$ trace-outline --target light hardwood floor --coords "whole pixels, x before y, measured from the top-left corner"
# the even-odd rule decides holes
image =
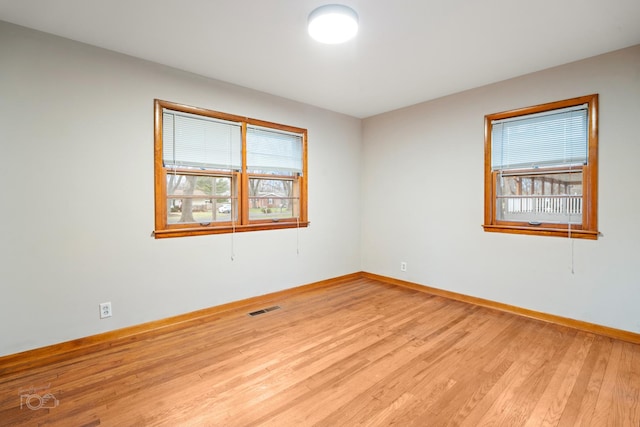
[[[15,372],[0,366],[0,425],[119,426],[193,425],[230,426],[354,426],[358,425],[437,426],[640,426],[640,345],[633,344],[439,297],[365,278],[289,296],[273,302],[282,308],[252,318],[246,313],[262,307],[231,311],[166,329],[114,342],[110,347],[90,352],[85,351],[48,365]],[[39,397],[48,392],[59,402],[57,407],[30,410],[20,398],[31,389]],[[41,402],[32,397],[32,408]]]

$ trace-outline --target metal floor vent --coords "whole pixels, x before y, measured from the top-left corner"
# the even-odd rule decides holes
[[[280,306],[273,306],[271,307],[270,307],[262,309],[248,313],[248,315],[253,317],[254,316],[260,315],[265,313],[270,312],[275,310],[280,309]]]

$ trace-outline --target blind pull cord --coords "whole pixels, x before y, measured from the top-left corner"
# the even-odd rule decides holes
[[[232,225],[231,242],[231,258],[230,256],[231,261],[234,261],[235,259],[235,248],[234,244],[235,228],[235,222],[232,221]]]
[[[571,194],[568,194],[567,200],[566,204],[568,212],[568,238],[570,242],[570,260],[571,274],[574,275],[575,274],[574,251],[574,239],[572,239],[571,231],[571,227],[572,211],[570,204],[571,204]],[[569,144],[569,154],[570,158],[573,158],[573,146]],[[573,164],[569,164],[569,180],[571,183],[571,173],[573,169]],[[569,124],[570,132],[573,127],[573,120]],[[583,185],[583,195],[584,193],[584,183]],[[569,190],[567,193],[571,193]]]
[[[230,172],[229,191],[230,213],[232,226],[231,241],[231,255],[230,257],[231,261],[235,261],[235,233],[237,209],[237,200],[235,204],[233,202],[234,188],[234,174],[232,152],[233,148],[232,139],[232,132],[229,128],[229,168]],[[236,208],[234,210],[234,204]]]
[[[567,209],[569,210],[568,231],[568,238],[570,242],[570,260],[571,274],[573,275],[575,274],[574,263],[574,247],[575,239],[572,239],[571,228],[571,222],[572,214],[570,204],[570,198],[567,198]]]
[[[575,239],[572,239],[571,230],[571,210],[569,204],[569,199],[567,199],[567,207],[569,210],[568,236],[568,238],[570,242],[570,260],[571,274],[573,275],[575,274],[574,265],[574,247]]]
[[[298,256],[300,253],[300,221],[299,214],[296,218],[297,225],[296,236],[296,252]]]

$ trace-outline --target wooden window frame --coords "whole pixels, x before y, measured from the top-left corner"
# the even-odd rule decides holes
[[[485,115],[485,137],[484,182],[485,197],[484,206],[484,231],[493,232],[588,239],[594,240],[598,238],[599,233],[597,225],[598,183],[598,94],[593,94],[575,98],[492,114]],[[570,224],[542,223],[534,225],[527,222],[503,221],[496,219],[496,182],[498,171],[492,171],[492,121],[544,112],[581,105],[588,104],[587,110],[588,124],[587,130],[588,138],[588,163],[582,167],[583,177],[583,187],[582,204],[583,208],[581,224]]]
[[[252,231],[307,227],[309,223],[307,213],[307,133],[306,129],[259,120],[156,99],[154,103],[154,175],[155,223],[154,238],[179,237]],[[209,223],[169,224],[167,220],[167,174],[170,168],[164,167],[163,156],[163,112],[165,108],[171,110],[218,119],[242,123],[242,169],[238,171],[195,171],[191,169],[171,169],[172,172],[201,176],[229,176],[236,187],[237,201],[237,221]],[[294,176],[266,175],[264,177],[297,181],[297,194],[299,198],[299,213],[297,217],[290,218],[258,219],[249,220],[249,178],[258,175],[247,172],[246,139],[248,125],[298,134],[302,135],[302,174]]]

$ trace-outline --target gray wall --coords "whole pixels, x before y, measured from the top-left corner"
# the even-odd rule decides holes
[[[638,222],[640,191],[637,160],[640,156],[638,125],[640,117],[640,45],[630,48],[473,90],[366,119],[363,125],[363,148],[362,246],[363,270],[508,304],[640,333],[640,228]],[[600,93],[599,186],[599,230],[604,234],[596,241],[490,233],[483,232],[483,173],[484,115],[593,93]],[[399,272],[400,261],[408,262],[407,273]]]
[[[361,120],[201,77],[5,23],[0,23],[0,123],[2,206],[0,210],[0,355],[56,343],[360,271],[360,235],[359,186],[361,154]],[[153,98],[162,99],[309,129],[309,228],[235,234],[235,260],[231,261],[232,235],[223,235],[155,240],[150,236],[154,226],[153,173]],[[114,317],[99,321],[98,304],[112,301]]]
[[[640,46],[492,85],[370,118],[364,121],[0,22],[0,126],[2,205],[0,216],[0,356],[238,300],[362,270],[532,309],[640,333],[640,230],[635,226],[640,200],[635,160],[640,157],[640,144],[634,126],[640,116]],[[309,129],[309,228],[159,240],[153,240],[153,98],[163,99]],[[604,235],[597,241],[483,233],[483,118],[485,114],[592,93],[600,93],[600,229]],[[98,302],[112,301],[114,317],[102,321],[98,317]],[[399,261],[408,261],[408,272],[399,272]]]

